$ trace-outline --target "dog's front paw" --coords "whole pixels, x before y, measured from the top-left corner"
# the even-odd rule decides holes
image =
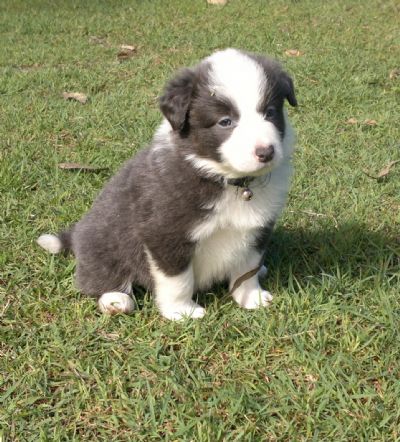
[[[242,292],[239,287],[233,294],[233,299],[242,307],[248,309],[256,309],[260,307],[268,306],[274,297],[267,291],[260,288],[255,288],[247,292],[243,291]]]
[[[201,318],[205,315],[205,309],[196,303],[192,301],[187,303],[181,304],[175,304],[163,306],[159,306],[160,311],[163,317],[168,318],[166,319],[177,321],[182,320],[188,318],[196,319]]]

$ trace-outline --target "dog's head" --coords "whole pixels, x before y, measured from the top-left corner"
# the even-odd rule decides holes
[[[160,100],[160,108],[171,126],[177,142],[185,152],[186,157],[196,166],[208,172],[234,178],[250,175],[255,176],[264,174],[278,166],[288,154],[286,142],[287,123],[283,106],[286,98],[291,106],[297,105],[292,79],[282,70],[277,62],[258,55],[243,52],[233,49],[228,49],[213,54],[194,68],[182,70],[167,84],[164,94]]]

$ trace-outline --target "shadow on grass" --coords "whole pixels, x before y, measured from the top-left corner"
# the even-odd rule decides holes
[[[356,278],[372,275],[383,270],[391,272],[400,271],[400,235],[388,228],[377,231],[368,230],[366,226],[354,223],[348,223],[336,227],[325,227],[305,229],[289,229],[280,227],[274,232],[266,258],[266,263],[270,270],[270,277],[278,272],[281,285],[286,286],[288,275],[294,275],[298,280],[323,273],[331,274],[339,270]]]
[[[306,229],[278,227],[271,239],[265,259],[265,263],[269,270],[268,275],[263,285],[269,286],[273,284],[284,289],[289,289],[293,278],[300,284],[309,282],[311,277],[317,279],[321,274],[344,275],[355,281],[375,276],[389,277],[395,274],[400,275],[400,235],[388,228],[377,231],[368,230],[366,226],[355,223],[349,223],[334,227],[330,226]],[[216,293],[222,302],[229,299],[227,295],[227,284],[219,284],[213,288],[212,292],[198,294],[198,299],[201,304],[206,306],[214,301]]]

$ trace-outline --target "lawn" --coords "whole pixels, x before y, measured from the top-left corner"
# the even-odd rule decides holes
[[[2,0],[0,8],[0,441],[234,441],[400,441],[400,163],[384,168],[400,158],[400,6],[395,0],[271,1],[232,0],[224,7],[212,6],[201,0],[72,1]],[[161,118],[156,103],[164,83],[178,67],[190,65],[216,49],[233,46],[278,57],[294,78],[300,107],[288,110],[299,140],[294,160],[296,171],[287,208],[277,227],[267,260],[269,275],[264,285],[275,295],[272,307],[252,312],[241,310],[227,298],[224,286],[199,296],[209,312],[203,320],[174,323],[160,318],[149,293],[136,293],[141,309],[131,316],[101,316],[94,302],[75,291],[73,283],[74,259],[48,255],[34,243],[40,233],[55,232],[82,216],[103,184],[123,162],[149,141]],[[59,169],[60,162],[84,163],[103,168],[97,171],[83,172]],[[63,91],[87,93],[87,104],[62,99]],[[136,46],[133,52],[117,57],[122,45]]]

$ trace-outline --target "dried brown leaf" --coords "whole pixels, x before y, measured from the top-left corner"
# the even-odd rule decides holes
[[[306,376],[305,374],[305,380],[308,382],[312,383],[316,383],[318,379],[319,378],[311,374],[307,374]]]
[[[395,160],[393,161],[392,161],[379,172],[377,178],[380,179],[384,178],[389,175],[391,168],[396,164],[400,162],[400,160]]]
[[[305,374],[305,381],[307,382],[308,386],[308,390],[310,391],[315,389],[317,381],[318,381],[318,377],[315,376],[311,374],[307,374],[306,376]]]
[[[375,176],[374,176],[368,173],[367,171],[363,171],[368,177],[374,179],[378,181],[381,181],[386,178],[389,174],[393,166],[400,162],[400,160],[395,160],[390,162],[377,174],[379,175]]]
[[[227,0],[207,0],[208,5],[209,4],[216,5],[225,5],[227,2]]]
[[[389,76],[390,79],[393,80],[399,78],[400,78],[400,68],[396,68],[392,70],[391,69]]]
[[[372,382],[377,393],[382,399],[383,397],[383,390],[381,381],[378,379],[374,379]]]
[[[318,213],[308,210],[301,210],[300,212],[308,215],[312,217],[321,218],[328,218],[332,219],[334,223],[336,228],[338,228],[339,225],[337,220],[336,219],[336,218],[331,215],[324,214],[320,213]],[[295,211],[290,211],[288,212],[295,213]]]
[[[85,105],[88,100],[88,96],[82,93],[76,92],[63,92],[62,95],[65,100],[75,100]]]
[[[95,44],[103,46],[109,46],[109,43],[108,43],[106,38],[104,37],[94,36],[90,36],[89,38],[89,42],[93,44]]]
[[[120,335],[117,333],[108,333],[104,331],[101,331],[100,333],[105,339],[110,340],[116,340],[120,338]]]
[[[349,118],[346,122],[348,124],[354,125],[358,123],[358,120],[357,119],[352,117],[353,118]]]
[[[372,119],[366,119],[365,121],[364,119],[364,124],[371,126],[375,126],[379,123],[376,120]]]
[[[90,171],[95,172],[99,171],[108,170],[108,168],[106,167],[98,167],[96,166],[86,165],[78,163],[73,163],[67,162],[65,163],[59,163],[58,166],[60,169],[67,170],[73,170]]]
[[[305,53],[297,49],[289,49],[285,51],[285,54],[288,56],[294,57],[298,57],[304,54]]]
[[[136,51],[136,47],[132,45],[126,45],[124,44],[119,47],[123,50],[132,51],[132,52]]]
[[[118,60],[120,61],[124,61],[132,57],[133,54],[131,52],[125,51],[119,51],[117,55]]]
[[[135,54],[137,50],[135,46],[122,44],[120,47],[120,51],[117,54],[117,58],[120,62],[123,61],[124,61],[130,58]]]
[[[12,66],[23,71],[28,71],[38,69],[44,66],[38,63],[34,63],[32,64],[24,64],[17,66]]]

